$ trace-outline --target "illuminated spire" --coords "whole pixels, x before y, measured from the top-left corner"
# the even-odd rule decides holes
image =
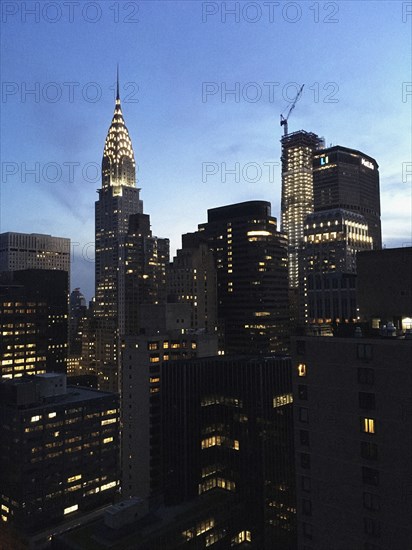
[[[102,187],[107,188],[112,186],[116,188],[116,192],[120,194],[122,186],[135,187],[135,159],[131,140],[123,116],[121,106],[119,88],[119,68],[117,64],[117,80],[115,109],[111,124],[107,134],[103,155],[102,164]]]

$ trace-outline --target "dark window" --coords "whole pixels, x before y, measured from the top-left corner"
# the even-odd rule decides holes
[[[365,492],[364,494],[363,492],[363,503],[365,508],[376,511],[379,510],[380,506],[379,500],[379,496],[375,494]]]
[[[308,398],[308,387],[305,385],[299,385],[298,388],[298,393],[299,399],[303,400],[307,400]]]
[[[313,527],[312,525],[307,523],[303,523],[303,535],[305,538],[312,539],[313,535]]]
[[[378,449],[377,444],[363,441],[361,443],[361,454],[362,458],[369,460],[377,460],[378,456]]]
[[[310,492],[311,490],[311,478],[306,476],[301,476],[301,486],[302,490],[306,492]]]
[[[375,394],[371,393],[363,392],[359,392],[359,407],[362,409],[375,409]]]
[[[305,353],[305,346],[306,342],[301,340],[297,340],[296,343],[296,351],[298,355],[304,355]]]
[[[366,467],[362,467],[362,478],[364,483],[367,484],[376,486],[379,485],[379,471],[375,469]]]
[[[303,515],[312,515],[312,508],[311,501],[306,499],[303,499],[302,502],[302,509]]]
[[[372,359],[372,345],[370,344],[357,344],[357,358],[359,359],[368,360]]]
[[[380,533],[380,523],[376,520],[372,518],[369,518],[365,517],[364,520],[364,532],[369,535],[372,536],[379,537]]]
[[[307,423],[309,419],[308,418],[308,409],[303,407],[300,407],[299,410],[299,420],[304,423]]]
[[[364,545],[364,550],[381,550],[381,547],[372,543],[368,542],[365,542]]]
[[[305,430],[300,430],[300,441],[301,445],[309,446],[309,431]]]
[[[306,453],[300,453],[301,467],[306,469],[310,468],[310,455]]]
[[[357,369],[358,377],[358,381],[360,384],[369,385],[373,385],[374,383],[374,373],[373,369],[367,368],[359,368]]]

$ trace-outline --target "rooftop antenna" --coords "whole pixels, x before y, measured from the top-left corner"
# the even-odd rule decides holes
[[[120,100],[119,87],[119,63],[117,63],[117,81],[116,96],[116,100]]]

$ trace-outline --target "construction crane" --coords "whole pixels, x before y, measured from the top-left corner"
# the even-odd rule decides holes
[[[284,117],[282,113],[280,116],[280,125],[285,127],[284,128],[284,135],[286,136],[288,133],[288,119],[290,115],[302,93],[304,87],[304,83],[299,90],[294,100],[287,113],[286,117]]]

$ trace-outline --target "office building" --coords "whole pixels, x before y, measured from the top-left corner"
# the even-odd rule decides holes
[[[304,238],[304,224],[306,216],[313,212],[313,185],[312,162],[314,152],[324,147],[324,140],[315,134],[301,130],[281,137],[282,154],[281,158],[282,168],[281,215],[281,231],[288,236],[288,252],[289,286],[293,290],[298,288],[299,276],[299,248]],[[292,314],[296,315],[296,306],[292,300]]]
[[[251,542],[253,548],[265,549],[278,548],[283,550],[294,548],[295,525],[295,507],[293,447],[292,392],[289,357],[257,357],[225,356],[165,363],[162,368],[162,401],[164,424],[164,467],[165,503],[176,505],[206,494],[225,492],[234,496],[234,511],[244,510],[243,525],[238,524],[238,530],[249,534],[242,542]],[[226,541],[225,549],[231,546],[230,530],[222,534]]]
[[[69,356],[81,356],[82,334],[82,330],[81,326],[83,317],[85,317],[87,310],[86,301],[79,288],[75,288],[70,294],[69,303]]]
[[[132,214],[129,218],[129,226],[125,241],[125,256],[124,303],[122,307],[125,313],[124,324],[122,328],[122,334],[138,334],[143,333],[146,321],[145,316],[141,314],[141,306],[151,304],[166,304],[167,289],[166,282],[166,271],[169,261],[169,240],[153,236],[150,226],[150,217],[145,214]]]
[[[412,514],[411,486],[412,470],[412,421],[410,396],[412,391],[412,339],[392,337],[362,337],[362,329],[353,327],[351,337],[297,337],[293,352],[293,380],[297,482],[298,550],[314,550],[330,548],[337,550],[357,549],[366,550],[410,548],[412,540],[411,518]]]
[[[149,500],[152,507],[160,501],[163,488],[162,463],[162,437],[161,390],[162,386],[161,373],[162,364],[168,365],[177,360],[217,355],[217,337],[190,328],[191,309],[189,304],[177,303],[178,304],[148,305],[142,307],[145,323],[144,334],[126,336],[122,343],[122,497],[137,497]]]
[[[0,234],[0,271],[11,271],[31,269],[43,269],[48,270],[55,269],[70,272],[70,239],[40,234],[30,234],[10,232]]]
[[[208,222],[199,225],[197,235],[200,240],[207,243],[213,252],[217,274],[217,309],[220,352],[225,353],[265,354],[286,351],[288,347],[289,311],[288,302],[287,257],[287,241],[285,235],[277,231],[277,219],[272,217],[270,203],[263,201],[251,201],[221,207],[208,210]]]
[[[26,270],[0,272],[0,326],[2,337],[0,347],[0,369],[2,378],[12,378],[21,376],[25,374],[40,374],[46,372],[55,372],[66,373],[68,329],[68,272],[61,270],[30,269]]]
[[[359,151],[341,146],[333,146],[314,153],[313,158],[313,184],[314,212],[336,208],[342,208],[362,215],[366,220],[374,251],[382,248],[380,208],[379,168],[375,159]]]
[[[358,316],[356,294],[356,262],[357,252],[372,249],[372,239],[369,235],[367,222],[363,216],[358,213],[340,209],[333,209],[316,212],[308,215],[305,220],[304,237],[304,242],[300,252],[300,261],[302,268],[302,279],[300,284],[302,309],[301,316],[301,323],[329,324],[356,321]]]
[[[194,234],[185,234],[182,239],[183,243],[182,249],[177,250],[177,254],[168,268],[168,302],[181,302],[190,304],[191,310],[191,327],[196,330],[203,330],[210,333],[216,332],[217,324],[217,287],[216,272],[213,255],[207,243],[199,241]]]
[[[76,517],[80,523],[83,515],[113,501],[119,482],[118,466],[119,436],[119,404],[117,395],[79,387],[67,387],[65,374],[45,374],[4,381],[0,384],[0,479],[1,517],[0,540],[16,539],[16,549],[22,541],[30,547],[30,539],[38,539],[42,545],[59,525]]]

